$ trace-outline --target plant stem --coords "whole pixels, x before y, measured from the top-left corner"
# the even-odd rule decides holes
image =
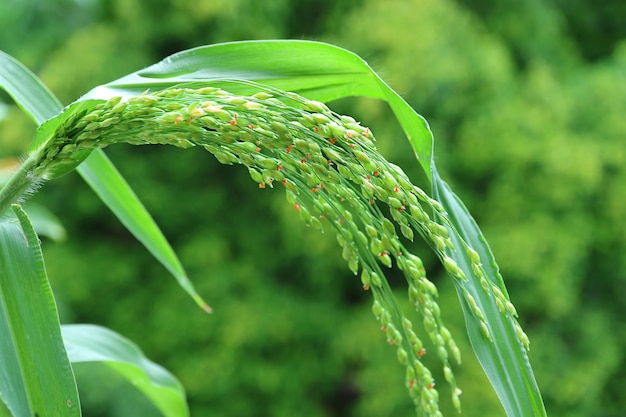
[[[32,186],[39,182],[38,178],[33,175],[32,171],[36,164],[39,156],[35,153],[30,155],[22,164],[0,191],[0,216],[6,212],[12,204],[20,200]]]

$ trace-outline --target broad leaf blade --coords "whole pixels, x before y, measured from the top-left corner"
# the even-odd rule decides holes
[[[39,241],[26,215],[18,205],[0,220],[0,358],[3,370],[0,374],[0,395],[15,417],[49,416],[81,416],[80,407],[73,373],[63,344],[55,302],[47,279]]]
[[[158,365],[148,360],[137,346],[113,331],[105,328],[93,325],[63,325],[62,330],[63,337],[70,361],[74,364],[89,362],[101,362],[113,369],[139,389],[166,417],[185,417],[189,415],[184,391],[180,383],[168,372]]]
[[[366,71],[367,65],[356,55],[337,47],[321,43],[297,41],[251,41],[219,44],[200,47],[177,53],[156,64],[100,87],[87,94],[85,98],[100,98],[126,94],[137,95],[149,88],[155,90],[186,82],[207,81],[223,79],[240,79],[256,81],[281,89],[299,92],[308,90],[318,99],[326,100],[330,97],[352,95],[355,91],[368,92],[370,96],[379,97],[379,93],[372,82],[375,77],[371,72]]]
[[[87,160],[78,167],[78,171],[103,201],[132,233],[175,277],[182,286],[205,311],[211,310],[195,291],[175,253],[150,215],[121,175],[101,150],[95,150]],[[32,150],[42,146],[61,122],[76,112],[85,111],[96,105],[98,101],[82,100],[69,106],[62,113],[63,107],[56,98],[35,75],[12,57],[0,51],[0,88],[4,89],[27,114],[40,126],[35,140],[32,145]]]
[[[108,99],[115,96],[133,96],[143,93],[146,89],[157,90],[184,83],[195,82],[213,83],[217,80],[239,79],[253,81],[279,89],[295,92],[315,100],[327,101],[350,96],[365,96],[383,99],[389,102],[414,147],[416,154],[426,173],[430,177],[429,165],[432,151],[432,135],[426,121],[404,102],[402,98],[384,83],[368,64],[357,55],[342,48],[318,42],[287,40],[283,41],[257,41],[237,42],[205,46],[177,53],[156,64],[105,85],[95,88],[81,99]]]

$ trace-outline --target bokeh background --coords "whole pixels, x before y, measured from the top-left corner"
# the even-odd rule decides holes
[[[431,123],[436,139],[436,159],[441,172],[467,204],[491,244],[531,342],[531,359],[550,417],[626,417],[626,143],[626,3],[622,0],[456,0],[151,0],[1,0],[0,5],[0,48],[28,65],[67,105],[91,88],[151,64],[181,49],[224,41],[279,38],[320,40],[336,44],[360,54]],[[171,370],[186,387],[192,416],[356,417],[411,416],[415,413],[404,386],[404,374],[370,312],[371,299],[342,261],[334,238],[306,228],[287,206],[282,192],[257,189],[244,168],[220,166],[206,151],[119,145],[107,151],[169,237],[198,289],[216,311],[210,317],[199,310],[167,274],[125,230],[74,172],[45,186],[31,200],[48,206],[60,217],[69,234],[64,242],[43,241],[44,254],[63,323],[84,322],[106,325],[138,343],[149,357]],[[464,364],[455,370],[463,392],[464,416],[496,417],[505,415],[467,345],[461,313],[451,283],[426,249],[416,246],[440,292],[441,310],[464,352]],[[122,384],[104,369],[94,366],[77,369],[86,416],[157,416],[130,386]],[[425,184],[400,130],[383,102],[348,98],[331,104],[335,110],[352,114],[375,131],[382,152]],[[36,127],[1,95],[0,158],[22,155]],[[444,414],[454,415],[445,385],[439,384]],[[400,299],[406,298],[401,278],[391,277]],[[437,361],[430,362],[439,377]]]

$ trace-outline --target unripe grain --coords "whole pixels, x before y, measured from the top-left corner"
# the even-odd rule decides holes
[[[460,362],[460,354],[449,332],[441,323],[436,287],[428,280],[421,260],[404,247],[398,233],[412,241],[416,230],[433,247],[448,272],[457,279],[465,279],[463,271],[448,254],[454,248],[445,223],[445,213],[440,203],[412,184],[401,169],[385,160],[376,150],[372,133],[349,116],[339,116],[322,103],[268,88],[249,97],[238,96],[213,87],[196,89],[172,88],[123,100],[119,97],[94,105],[90,111],[70,116],[39,152],[42,159],[33,173],[42,178],[52,178],[66,166],[77,166],[90,150],[121,142],[136,144],[171,144],[179,147],[202,146],[222,164],[242,164],[247,167],[251,178],[261,188],[272,187],[275,180],[285,187],[287,200],[306,224],[322,230],[322,222],[336,231],[343,257],[354,274],[361,271],[360,279],[364,289],[372,289],[375,299],[372,310],[385,332],[389,343],[397,345],[397,360],[407,368],[407,387],[417,406],[430,417],[439,417],[438,396],[430,372],[419,360],[426,353],[410,322],[399,312],[380,266],[393,267],[392,256],[405,275],[409,288],[409,298],[421,316],[429,337],[436,347],[438,356],[444,363],[444,376],[456,391],[451,368],[447,365],[448,353]],[[495,288],[492,292],[508,314],[515,315],[514,306]],[[479,308],[474,305],[473,310],[481,322],[481,331],[486,338],[492,338]],[[472,248],[466,248],[474,272],[480,268],[480,258]],[[518,337],[526,347],[528,338],[519,327]],[[433,223],[425,209],[436,211],[435,219],[443,224]],[[381,210],[384,203],[389,210]]]

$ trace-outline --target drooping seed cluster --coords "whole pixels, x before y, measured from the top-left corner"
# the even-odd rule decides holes
[[[433,219],[438,219],[446,225],[446,214],[440,203],[412,184],[402,170],[385,160],[375,148],[373,133],[350,117],[335,114],[322,103],[308,100],[294,94],[268,90],[244,98],[213,87],[196,89],[169,89],[128,99],[110,99],[86,114],[78,114],[65,121],[43,150],[35,174],[43,178],[52,178],[59,167],[76,163],[77,155],[115,143],[148,144],[169,144],[180,147],[201,146],[213,154],[221,164],[243,164],[260,188],[272,187],[279,183],[285,188],[287,199],[306,224],[318,229],[334,229],[345,260],[353,273],[359,274],[364,290],[372,290],[374,301],[372,309],[389,343],[396,347],[398,361],[406,367],[406,385],[417,408],[428,416],[440,416],[437,391],[431,373],[420,360],[427,350],[411,324],[398,307],[381,267],[390,268],[395,263],[407,279],[409,298],[420,315],[429,340],[443,364],[444,377],[451,386],[453,404],[460,410],[459,393],[448,357],[460,363],[460,352],[449,331],[442,323],[435,285],[427,278],[421,259],[407,250],[400,236],[412,241],[416,231],[432,247],[446,269],[455,279],[466,280],[465,273],[447,253],[456,250],[467,250],[474,274],[479,275],[483,289],[494,297],[502,313],[515,317],[515,309],[498,287],[486,281],[479,255],[470,247],[455,248],[446,227]],[[483,334],[488,341],[491,337],[482,312],[475,301],[470,301],[472,311],[480,321]],[[520,339],[527,345],[527,338],[518,325]]]

